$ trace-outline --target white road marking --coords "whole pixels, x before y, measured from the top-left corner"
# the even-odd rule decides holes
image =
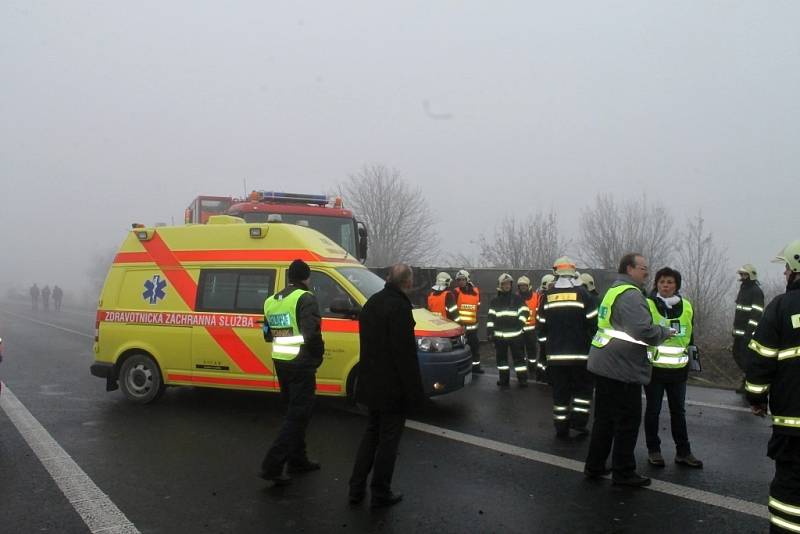
[[[92,533],[139,534],[138,530],[106,495],[94,483],[78,465],[24,406],[4,383],[0,397],[0,405],[68,500]]]
[[[51,323],[46,322],[26,316],[17,314],[6,310],[0,310],[0,313],[3,313],[38,324],[51,327],[57,329],[73,334],[81,336],[90,338],[94,338],[93,335],[82,332]]]
[[[406,427],[440,437],[527,459],[541,463],[582,473],[584,468],[583,462],[509,444],[447,429],[412,420],[407,420]],[[651,485],[647,489],[701,503],[766,519],[770,517],[766,506],[748,501],[659,480],[653,479]]]

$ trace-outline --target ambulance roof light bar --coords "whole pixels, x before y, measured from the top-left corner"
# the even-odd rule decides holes
[[[250,195],[250,200],[263,202],[312,204],[322,206],[328,205],[330,201],[326,195],[313,195],[292,193],[269,191],[253,191]]]

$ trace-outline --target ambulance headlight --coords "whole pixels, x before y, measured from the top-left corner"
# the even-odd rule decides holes
[[[449,338],[435,337],[417,337],[417,346],[419,351],[424,352],[447,352],[452,351],[452,343]]]

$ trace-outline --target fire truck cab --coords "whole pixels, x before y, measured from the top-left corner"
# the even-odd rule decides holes
[[[344,208],[341,197],[331,199],[324,195],[314,195],[266,191],[252,191],[246,199],[218,196],[197,196],[185,211],[185,223],[206,224],[211,215],[232,215],[243,219],[248,223],[283,222],[312,228],[320,232],[340,246],[351,256],[362,262],[366,261],[368,242],[366,225],[355,218],[352,212]]]

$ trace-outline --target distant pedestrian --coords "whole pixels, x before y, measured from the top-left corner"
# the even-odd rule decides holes
[[[523,328],[527,323],[529,312],[528,308],[520,296],[512,292],[513,278],[507,273],[502,273],[498,279],[497,295],[490,301],[487,323],[487,339],[494,344],[499,379],[496,384],[501,387],[505,387],[509,385],[511,365],[507,357],[510,351],[517,383],[521,387],[527,387],[528,377],[528,367],[525,357],[523,342]]]
[[[402,494],[392,492],[391,484],[397,453],[407,414],[425,401],[417,354],[412,306],[407,293],[413,286],[413,272],[408,265],[398,264],[391,267],[384,289],[375,294],[365,303],[359,317],[360,356],[358,386],[355,398],[369,409],[367,428],[359,447],[349,484],[349,500],[351,504],[359,504],[365,496],[368,477],[371,471],[371,503],[373,507],[390,506],[402,501]]]
[[[521,276],[517,281],[518,294],[524,305],[526,316],[526,321],[523,327],[522,343],[524,360],[528,368],[528,374],[538,375],[536,363],[537,363],[538,342],[536,330],[536,324],[540,293],[532,289],[530,279],[526,276]]]
[[[744,376],[753,358],[753,353],[747,348],[764,310],[764,295],[759,283],[757,272],[754,266],[750,264],[746,264],[738,269],[740,288],[736,297],[734,318],[732,334],[733,338],[732,353],[735,362],[741,371],[741,381],[736,393],[745,393],[745,381]]]
[[[747,397],[754,414],[763,417],[767,415],[767,402],[772,420],[772,435],[767,446],[767,454],[775,463],[775,474],[769,489],[770,532],[800,532],[800,416],[800,367],[797,362],[800,358],[800,239],[788,245],[775,259],[785,264],[786,292],[775,297],[766,308],[750,343],[749,347],[755,354],[746,376]]]
[[[63,290],[57,285],[55,285],[52,292],[52,296],[54,303],[54,307],[56,311],[61,311],[61,308],[63,296]]]
[[[289,473],[302,473],[320,469],[320,464],[308,459],[306,451],[305,432],[312,416],[316,387],[316,370],[323,362],[324,344],[321,333],[321,320],[319,307],[316,298],[308,289],[311,271],[305,262],[298,259],[291,263],[287,272],[289,284],[280,292],[267,298],[264,305],[265,327],[265,340],[272,344],[272,357],[280,387],[281,398],[287,406],[287,414],[278,435],[263,460],[260,476],[278,486],[288,485],[292,479],[283,473],[285,464]]]
[[[40,290],[35,282],[31,288],[30,288],[29,292],[31,299],[31,306],[34,311],[38,310],[38,303],[40,295]]]
[[[47,284],[41,291],[42,303],[45,311],[49,310],[49,306],[51,291]]]
[[[647,353],[647,346],[659,346],[672,335],[669,328],[653,324],[651,313],[642,289],[648,276],[648,264],[646,258],[636,252],[621,257],[617,279],[606,293],[599,308],[597,332],[592,342],[588,362],[588,370],[595,375],[595,412],[590,445],[584,471],[587,478],[596,478],[607,474],[606,460],[613,447],[612,461],[613,483],[630,486],[645,486],[650,484],[650,479],[637,474],[634,452],[642,417],[642,385],[651,382],[651,367]]]

